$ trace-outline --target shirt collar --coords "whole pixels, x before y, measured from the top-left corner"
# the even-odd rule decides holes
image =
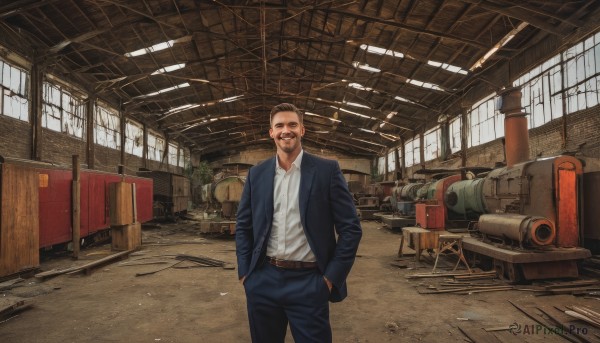
[[[296,169],[300,170],[303,156],[303,149],[302,149],[299,154],[296,158],[292,164]],[[279,170],[284,170],[280,166],[278,157],[276,155],[276,171]]]

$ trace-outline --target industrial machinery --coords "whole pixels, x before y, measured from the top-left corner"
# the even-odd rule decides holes
[[[182,175],[164,171],[153,171],[141,170],[136,174],[143,177],[150,178],[154,181],[153,194],[153,212],[154,218],[175,219],[179,216],[187,213],[189,202],[191,198],[190,193],[190,182],[188,178]]]
[[[6,263],[15,263],[10,266],[0,264],[0,276],[16,272],[27,267],[36,267],[39,263],[39,249],[48,249],[54,246],[62,246],[73,241],[72,226],[73,211],[72,196],[73,174],[71,168],[40,162],[0,157],[0,165],[2,172],[0,187],[2,191],[0,237],[0,255],[12,257],[1,260]],[[80,237],[83,243],[93,241],[92,237],[104,234],[107,238],[110,225],[109,184],[124,181],[135,185],[136,222],[152,221],[152,179],[84,169],[80,170],[80,200],[79,204],[80,218]]]
[[[220,181],[215,182],[213,190],[213,195],[216,200],[221,206],[221,210],[223,218],[233,218],[236,214],[238,205],[240,201],[246,177],[238,176],[230,176],[219,180]]]
[[[599,196],[583,190],[594,186],[583,184],[594,176],[584,177],[584,165],[588,168],[599,163],[590,158],[586,160],[566,155],[529,160],[527,121],[520,108],[520,92],[510,89],[503,96],[502,109],[505,113],[506,166],[492,170],[477,178],[466,179],[458,174],[425,184],[406,184],[394,192],[409,204],[398,201],[396,207],[408,215],[413,214],[411,201],[415,201],[414,208],[417,226],[431,230],[447,230],[451,228],[469,228],[473,236],[464,238],[463,249],[491,262],[500,276],[513,281],[578,276],[577,262],[591,256],[591,252],[583,247],[583,232],[598,232],[598,228],[592,229],[582,221],[585,213],[593,212],[592,207],[598,209]]]

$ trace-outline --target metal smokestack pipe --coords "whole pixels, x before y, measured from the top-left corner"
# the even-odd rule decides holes
[[[501,97],[501,102],[500,111],[505,114],[505,151],[507,167],[511,167],[518,163],[524,162],[529,160],[529,144],[528,127],[526,115],[522,110],[521,103],[521,94],[520,88],[512,87],[502,90],[499,94]]]

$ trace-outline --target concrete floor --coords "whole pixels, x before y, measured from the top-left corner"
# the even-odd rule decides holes
[[[237,280],[237,271],[220,268],[194,268],[194,263],[186,262],[150,275],[136,277],[136,273],[161,269],[175,262],[173,254],[200,255],[235,263],[235,245],[232,238],[201,237],[194,222],[185,221],[177,224],[163,224],[161,229],[144,229],[144,245],[142,250],[127,259],[98,269],[91,275],[63,275],[41,282],[30,278],[12,290],[0,292],[0,306],[21,299],[34,303],[32,307],[0,322],[0,342],[91,342],[249,342],[244,290]],[[406,269],[394,267],[400,236],[381,227],[379,222],[363,221],[364,236],[359,249],[359,256],[348,280],[349,296],[345,301],[331,305],[331,318],[335,342],[463,342],[468,340],[459,327],[467,331],[493,335],[501,342],[563,342],[564,338],[535,329],[537,324],[510,304],[509,300],[534,311],[536,307],[584,305],[600,311],[598,298],[582,298],[566,295],[540,297],[529,291],[514,290],[466,295],[448,294],[419,294],[418,290],[424,291],[428,285],[440,283],[441,279],[406,279],[407,274],[429,272],[432,266],[425,261],[418,265],[410,260]],[[109,255],[110,246],[83,249],[81,261],[60,258],[42,263],[41,269],[64,268]],[[505,327],[522,327],[520,332],[504,330],[487,333],[481,328]],[[591,330],[586,334],[590,341],[600,341]],[[164,264],[126,265],[126,264],[154,261]],[[293,342],[288,332],[287,342]]]

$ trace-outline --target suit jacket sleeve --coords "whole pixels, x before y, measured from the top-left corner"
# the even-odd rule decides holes
[[[341,289],[344,284],[354,262],[360,240],[362,236],[362,231],[353,200],[352,196],[348,190],[346,181],[336,161],[331,175],[330,186],[330,200],[335,229],[338,235],[337,242],[333,258],[329,261],[324,274],[333,284],[336,288]]]
[[[240,278],[248,274],[251,262],[254,243],[253,226],[251,200],[252,189],[251,178],[252,169],[250,169],[243,190],[236,217],[236,230],[235,234],[236,246],[236,251],[238,266],[238,277]]]

